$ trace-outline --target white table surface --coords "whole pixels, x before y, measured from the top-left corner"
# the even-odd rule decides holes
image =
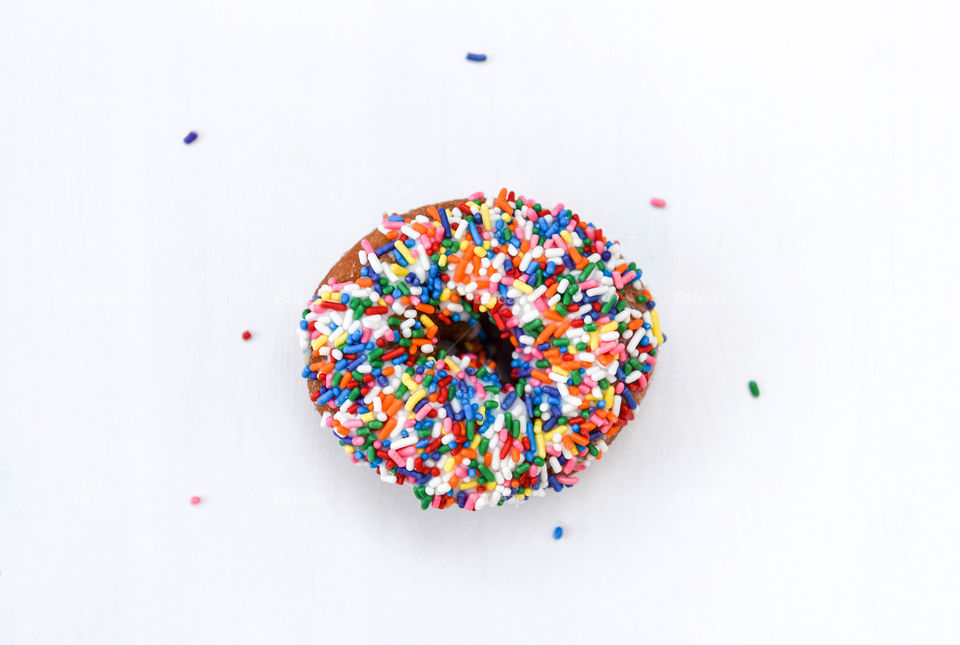
[[[956,643],[960,637],[960,533],[956,307],[960,103],[956,90],[956,22],[949,3],[835,0],[796,2],[480,2],[98,1],[4,0],[0,13],[0,644],[442,643],[632,642],[655,643]],[[638,419],[577,488],[521,506],[477,513],[421,512],[409,488],[390,487],[348,462],[306,398],[295,329],[302,304],[333,260],[383,213],[505,185],[551,204],[562,200],[632,248],[656,297],[669,339]],[[483,65],[464,61],[467,50],[490,55]],[[654,195],[669,200],[664,211],[648,206]],[[746,391],[750,378],[760,383],[759,400]],[[191,147],[180,141],[192,129],[201,135]]]

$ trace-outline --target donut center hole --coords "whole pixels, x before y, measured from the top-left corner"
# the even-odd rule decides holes
[[[488,369],[498,375],[501,385],[511,384],[516,386],[516,380],[511,375],[512,369],[510,364],[512,360],[513,346],[507,339],[501,337],[502,331],[486,316],[481,316],[471,323],[459,322],[441,327],[438,333],[438,349],[443,349],[450,355],[476,354]]]

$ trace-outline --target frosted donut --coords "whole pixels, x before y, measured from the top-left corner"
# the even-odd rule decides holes
[[[559,203],[552,210],[503,188],[495,199],[481,194],[385,216],[377,229],[360,241],[330,270],[303,311],[299,330],[311,400],[322,414],[321,425],[331,431],[354,463],[366,465],[388,483],[410,484],[422,507],[478,509],[539,496],[578,484],[580,472],[604,455],[645,394],[663,337],[653,299],[640,283],[641,272],[602,231]]]

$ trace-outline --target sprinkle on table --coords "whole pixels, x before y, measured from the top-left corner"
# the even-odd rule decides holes
[[[251,332],[249,330],[245,330],[242,334],[242,339],[246,341],[247,340],[249,340],[252,336]]]
[[[195,506],[200,504],[202,499],[198,496],[192,496],[190,499],[190,504]]]
[[[666,207],[666,201],[661,198],[652,198],[650,201],[651,205],[657,208],[662,208]]]
[[[758,397],[760,393],[758,385],[756,381],[751,380],[748,385],[750,392],[755,398]]]
[[[183,139],[184,143],[188,145],[194,142],[198,138],[198,134],[194,131],[190,131]]]
[[[480,53],[467,53],[466,60],[476,62],[481,62],[486,61],[488,55]]]
[[[562,538],[563,534],[563,530],[562,526],[557,525],[554,529],[552,535],[554,540],[558,540]]]

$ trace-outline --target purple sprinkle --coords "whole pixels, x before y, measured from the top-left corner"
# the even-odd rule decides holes
[[[487,58],[486,54],[467,53],[466,58],[469,61],[482,62],[486,60]]]
[[[194,131],[190,131],[183,140],[185,144],[190,144],[198,138],[198,134]]]

